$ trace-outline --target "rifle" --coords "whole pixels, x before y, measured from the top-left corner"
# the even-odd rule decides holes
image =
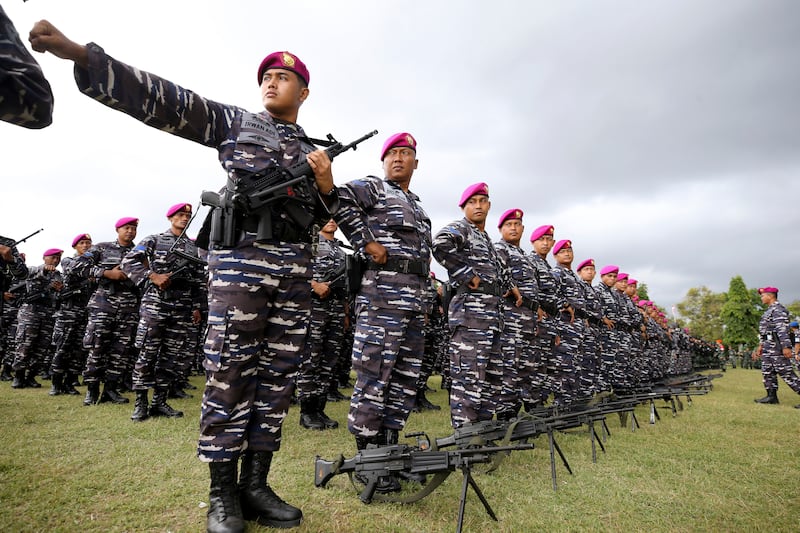
[[[43,231],[42,227],[23,238],[18,240],[13,239],[5,237],[0,237],[0,245],[4,245],[12,248],[20,244],[26,242],[30,238]]]
[[[464,476],[460,501],[457,532],[461,531],[468,487],[472,487],[483,504],[486,511],[493,520],[497,521],[497,517],[472,476],[472,464],[490,463],[496,454],[505,454],[512,451],[533,449],[533,445],[527,443],[508,446],[488,446],[456,449],[451,451],[439,451],[429,449],[429,440],[423,432],[406,436],[417,436],[418,446],[402,444],[383,446],[368,445],[366,449],[359,450],[353,458],[345,459],[342,455],[336,461],[327,461],[317,456],[315,460],[315,487],[325,487],[330,479],[337,474],[347,473],[352,478],[354,474],[366,484],[359,497],[364,504],[372,503],[379,478],[385,476],[396,475],[402,472],[416,474],[435,474],[434,480],[416,494],[404,499],[379,498],[383,501],[393,501],[405,503],[416,501],[431,493],[450,473],[460,469]]]
[[[210,223],[210,241],[229,248],[236,244],[237,236],[237,216],[254,216],[258,218],[256,234],[259,241],[273,238],[271,211],[268,205],[274,202],[291,198],[301,199],[294,189],[312,191],[314,181],[313,172],[307,160],[303,160],[289,167],[266,168],[249,176],[248,180],[234,180],[229,178],[228,184],[223,192],[204,191],[201,196],[201,204],[213,207]],[[331,160],[347,150],[356,149],[358,144],[377,134],[377,129],[344,146],[328,133],[328,139],[334,143],[324,150]],[[303,228],[309,227],[313,221],[313,217],[294,202],[288,202],[284,207],[287,215],[294,223]]]

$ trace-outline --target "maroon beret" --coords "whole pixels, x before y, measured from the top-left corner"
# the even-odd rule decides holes
[[[123,217],[116,222],[115,226],[116,230],[125,225],[131,224],[135,226],[138,226],[139,219],[134,217]]]
[[[563,249],[567,248],[571,249],[572,248],[571,244],[571,240],[566,239],[558,241],[553,247],[552,252],[554,256],[560,251]]]
[[[170,207],[166,213],[167,218],[171,217],[180,211],[185,211],[189,213],[193,212],[191,204],[187,203],[180,203],[174,205]]]
[[[394,147],[407,147],[412,149],[416,152],[417,143],[414,137],[410,134],[406,132],[397,133],[389,137],[385,142],[382,148],[381,153],[380,160],[383,161],[387,152]]]
[[[515,219],[522,220],[524,214],[523,211],[517,208],[513,208],[506,211],[502,214],[499,220],[498,224],[498,228],[501,228],[504,223],[508,220]]]
[[[543,225],[533,230],[532,235],[531,233],[530,241],[533,242],[537,240],[543,236],[543,235],[547,234],[554,235],[554,226],[550,225]]]
[[[72,242],[71,246],[74,248],[77,245],[80,240],[92,240],[91,236],[87,233],[83,233],[78,235],[72,240]]]
[[[264,72],[269,69],[276,68],[292,71],[296,74],[308,85],[310,80],[310,74],[305,64],[296,56],[287,51],[274,52],[265,57],[260,64],[258,70],[258,83],[261,84]]]
[[[488,185],[485,183],[481,182],[468,186],[462,194],[461,198],[458,205],[463,208],[463,207],[472,196],[480,195],[489,196]]]
[[[577,265],[576,271],[579,271],[585,267],[590,266],[594,267],[595,263],[594,259],[590,258],[584,260]]]
[[[612,273],[618,273],[619,271],[619,267],[615,265],[606,265],[600,270],[600,274],[601,276]]]
[[[64,250],[57,248],[51,248],[47,250],[43,253],[43,257],[53,256],[62,254]]]

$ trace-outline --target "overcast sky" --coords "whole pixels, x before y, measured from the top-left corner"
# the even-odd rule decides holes
[[[2,5],[25,39],[34,22],[45,17],[75,41],[98,43],[113,57],[164,77],[211,99],[260,111],[256,69],[264,55],[276,50],[290,50],[309,66],[311,93],[298,118],[309,135],[349,141],[375,128],[379,135],[333,162],[336,183],[380,172],[379,149],[387,136],[405,130],[417,137],[419,166],[411,185],[432,218],[434,232],[463,214],[456,205],[462,190],[482,180],[490,184],[490,235],[500,238],[495,223],[504,209],[519,208],[525,212],[525,250],[531,229],[553,223],[556,239],[571,238],[577,262],[592,256],[599,266],[612,263],[648,285],[651,298],[669,310],[691,287],[706,286],[716,292],[726,291],[731,277],[741,275],[749,288],[776,285],[785,304],[800,298],[800,248],[797,244],[800,191],[800,2],[789,0],[540,1],[362,2],[179,1],[7,0]],[[35,265],[47,247],[69,248],[73,235],[86,231],[98,242],[115,238],[113,223],[122,216],[140,217],[139,237],[165,230],[167,206],[184,200],[196,205],[202,190],[218,190],[226,180],[215,151],[147,127],[78,93],[69,62],[36,53],[55,93],[54,124],[34,132],[0,122],[3,196],[0,234],[18,238],[44,226],[45,231],[20,247]]]

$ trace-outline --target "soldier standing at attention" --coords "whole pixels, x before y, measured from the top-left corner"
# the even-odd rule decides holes
[[[299,423],[303,428],[320,430],[337,428],[339,424],[324,412],[327,402],[327,397],[335,366],[343,343],[347,301],[346,264],[347,257],[335,235],[338,225],[332,218],[321,229],[318,237],[317,252],[314,258],[314,278],[310,281],[312,296],[312,309],[307,343],[304,348],[296,381],[301,412]]]
[[[504,367],[501,345],[503,334],[504,297],[513,292],[514,305],[522,306],[522,296],[514,284],[508,267],[496,250],[484,227],[491,206],[487,183],[477,183],[468,187],[463,193],[459,202],[465,218],[450,223],[438,232],[434,240],[433,253],[438,262],[447,269],[449,279],[454,285],[454,293],[450,302],[448,319],[452,334],[449,347],[451,388],[450,393],[451,421],[455,429],[469,423],[490,420],[498,410],[498,402],[502,394]]]
[[[13,281],[24,280],[28,275],[28,270],[23,257],[14,245],[15,241],[9,238],[0,236],[0,351],[0,362],[2,366],[0,373],[0,380],[5,381],[12,380],[11,369],[14,354],[12,333],[15,329],[18,307],[21,303],[21,298],[9,291]]]
[[[169,208],[166,214],[171,226],[166,232],[145,237],[123,259],[121,269],[137,286],[144,286],[139,312],[139,321],[135,339],[138,355],[133,372],[133,388],[136,392],[134,411],[130,419],[141,422],[151,416],[180,417],[184,415],[166,403],[169,388],[182,378],[179,368],[187,355],[191,356],[190,331],[201,320],[200,309],[206,296],[203,286],[203,267],[199,259],[196,244],[183,235],[192,214],[192,204],[180,203]],[[152,404],[148,407],[148,391],[154,389]]]
[[[23,303],[19,310],[17,328],[15,337],[16,353],[12,367],[14,373],[13,388],[22,388],[26,387],[37,388],[42,387],[35,379],[35,375],[43,364],[51,346],[55,313],[57,308],[57,294],[63,287],[61,272],[57,270],[63,250],[56,248],[52,248],[45,251],[43,256],[44,264],[30,269],[26,282],[27,290]]]
[[[52,384],[49,394],[54,396],[64,393],[72,395],[79,394],[73,384],[86,364],[86,351],[82,343],[87,321],[87,305],[95,287],[92,278],[81,277],[77,259],[91,248],[92,240],[88,233],[83,233],[76,236],[71,243],[77,255],[62,259],[61,266],[63,273],[64,288],[59,295],[60,305],[56,314],[53,335],[53,343],[55,350],[50,368]]]
[[[367,256],[367,263],[355,301],[355,323],[352,365],[356,378],[348,418],[348,429],[355,437],[357,448],[364,449],[369,444],[395,444],[416,401],[417,379],[420,373],[424,342],[425,315],[431,298],[428,278],[430,270],[431,224],[418,196],[409,189],[412,176],[418,165],[416,155],[417,141],[408,133],[397,133],[388,138],[382,147],[380,158],[383,164],[384,178],[369,176],[349,182],[339,188],[340,208],[335,217],[354,249],[363,251]],[[397,490],[400,486],[394,478],[379,481],[378,490],[382,492]]]
[[[620,339],[621,331],[617,329],[617,325],[621,323],[621,313],[619,301],[615,293],[615,287],[619,267],[615,265],[607,265],[600,269],[600,283],[595,287],[601,306],[601,311],[608,329],[601,329],[600,342],[600,366],[599,371],[601,384],[604,391],[623,388],[624,377],[616,365],[617,354],[622,344]]]
[[[584,337],[584,359],[585,367],[581,369],[580,379],[582,384],[591,383],[591,394],[598,393],[604,389],[600,381],[599,372],[600,339],[602,329],[608,329],[610,322],[602,315],[602,305],[598,297],[596,289],[591,285],[596,274],[595,261],[591,257],[578,263],[576,271],[584,286],[585,308],[585,319],[588,325]],[[577,312],[576,317],[580,318]]]
[[[299,526],[303,512],[279,498],[267,483],[274,453],[280,448],[282,424],[288,410],[311,309],[310,291],[312,242],[316,237],[315,225],[322,226],[337,209],[338,200],[327,152],[315,149],[297,122],[299,110],[309,94],[309,71],[301,60],[287,51],[267,54],[256,71],[265,110],[257,113],[212,101],[158,76],[119,62],[94,43],[84,46],[71,41],[47,21],[39,21],[29,34],[34,51],[48,51],[75,62],[76,84],[87,95],[142,122],[216,150],[228,179],[227,189],[251,184],[253,173],[308,162],[315,179],[295,185],[281,202],[253,212],[236,207],[231,209],[215,208],[210,243],[201,242],[197,245],[208,250],[209,296],[208,331],[204,349],[207,380],[202,402],[198,456],[209,464],[211,481],[207,528],[208,532],[239,532],[244,530],[244,518],[275,527]],[[237,489],[237,468],[240,457],[243,463]]]
[[[94,245],[76,261],[75,272],[78,277],[93,278],[98,281],[98,286],[89,301],[87,326],[83,339],[83,346],[89,350],[83,376],[88,389],[83,404],[88,406],[109,401],[116,404],[124,404],[130,401],[119,393],[119,385],[132,367],[134,334],[138,318],[139,294],[137,287],[120,268],[123,257],[133,248],[138,226],[138,218],[124,216],[115,223],[117,237],[116,241],[102,242]],[[102,396],[100,390],[100,382],[105,382]]]
[[[778,300],[778,289],[774,287],[765,287],[757,289],[763,303],[767,308],[761,318],[759,325],[759,331],[760,343],[757,349],[757,355],[762,357],[762,376],[767,395],[754,401],[758,403],[775,404],[779,403],[777,395],[778,385],[778,377],[782,378],[793,391],[800,394],[800,378],[793,371],[791,361],[793,344],[789,334],[789,315],[787,310]],[[794,407],[800,409],[800,403]]]
[[[504,307],[504,338],[502,345],[504,369],[503,388],[499,401],[498,420],[509,420],[518,414],[523,404],[531,406],[539,401],[539,391],[532,388],[535,377],[536,367],[534,359],[539,294],[536,274],[530,259],[519,245],[524,234],[523,211],[515,208],[505,211],[500,217],[498,224],[502,239],[493,244],[497,252],[507,265],[512,278],[522,297],[523,302],[520,307],[509,301]]]

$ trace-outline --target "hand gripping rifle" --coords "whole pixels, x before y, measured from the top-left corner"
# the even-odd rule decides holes
[[[528,443],[509,446],[486,446],[458,449],[450,451],[431,450],[428,438],[424,433],[414,433],[406,436],[417,437],[417,446],[402,444],[376,447],[369,444],[366,449],[359,450],[353,458],[346,459],[342,456],[333,461],[327,461],[317,456],[315,462],[315,486],[324,488],[332,477],[338,474],[347,473],[352,480],[354,476],[366,485],[360,494],[361,501],[367,504],[376,499],[383,501],[410,503],[423,498],[435,490],[450,473],[460,469],[463,474],[463,479],[459,510],[457,533],[461,531],[468,487],[472,487],[492,519],[497,521],[497,517],[472,476],[472,465],[482,463],[490,463],[496,454],[503,454],[512,451],[533,449],[533,445]],[[375,494],[379,479],[384,476],[396,475],[401,473],[435,475],[433,479],[420,491],[405,498],[394,498]]]
[[[237,236],[236,216],[258,215],[257,240],[272,239],[271,214],[268,208],[271,203],[292,198],[299,199],[302,195],[298,195],[296,191],[305,189],[313,192],[314,173],[307,161],[304,157],[300,162],[287,168],[281,167],[271,167],[250,175],[247,179],[229,179],[226,187],[222,193],[203,191],[200,203],[213,207],[210,224],[210,241],[229,248],[236,244]],[[328,139],[334,143],[324,150],[331,160],[342,153],[351,149],[355,150],[359,144],[377,134],[377,129],[344,146],[329,134]],[[284,208],[288,217],[301,227],[308,227],[314,218],[294,202],[287,202]]]

